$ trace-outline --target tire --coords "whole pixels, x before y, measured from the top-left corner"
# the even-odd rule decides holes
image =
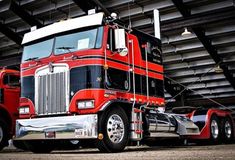
[[[27,142],[25,141],[24,143],[28,150],[34,153],[50,153],[55,147],[54,143],[52,143],[54,142],[49,140],[47,141],[36,140],[34,141],[27,141]]]
[[[227,117],[223,120],[222,125],[222,134],[223,142],[227,143],[231,143],[233,140],[233,133],[234,135],[233,130],[233,124],[230,118]]]
[[[109,110],[101,114],[100,118],[99,119],[99,133],[101,133],[103,134],[103,138],[102,139],[97,141],[97,148],[102,152],[107,152],[109,153],[114,152],[118,152],[123,151],[128,142],[129,136],[129,123],[128,118],[125,112],[122,108],[118,107],[114,108],[112,108]]]
[[[214,144],[218,144],[220,142],[221,138],[221,127],[218,117],[214,115],[212,115],[210,121],[210,143]]]
[[[8,145],[8,140],[10,139],[9,130],[7,126],[7,124],[4,119],[0,118],[0,150],[1,150],[6,146]]]

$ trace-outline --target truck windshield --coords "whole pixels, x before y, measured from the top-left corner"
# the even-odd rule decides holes
[[[99,27],[97,28],[88,30],[69,34],[55,37],[51,39],[33,44],[24,46],[23,53],[22,62],[34,60],[47,57],[53,52],[56,55],[72,52],[80,50],[95,48],[100,48],[102,44],[103,27]]]
[[[72,52],[80,50],[95,48],[99,48],[101,47],[102,35],[102,27],[99,27],[99,28],[88,30],[76,33],[74,33],[57,37],[56,36],[54,51],[55,55],[63,54],[65,53]]]
[[[53,45],[53,39],[51,39],[41,42],[30,45],[25,46],[23,50],[22,62],[23,61],[28,61],[36,59],[41,59],[39,58],[47,57],[51,54]]]

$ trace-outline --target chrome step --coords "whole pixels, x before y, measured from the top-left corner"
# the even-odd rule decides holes
[[[178,138],[179,136],[179,135],[175,133],[165,132],[150,132],[150,135],[146,137],[157,138]]]

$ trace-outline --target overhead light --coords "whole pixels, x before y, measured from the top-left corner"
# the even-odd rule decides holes
[[[218,73],[223,73],[223,70],[218,64],[214,69],[215,72]]]
[[[184,31],[181,35],[185,37],[186,36],[188,36],[192,34],[190,31],[189,32],[186,26],[184,29]]]

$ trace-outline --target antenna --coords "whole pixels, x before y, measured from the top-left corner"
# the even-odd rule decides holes
[[[71,13],[70,8],[71,10],[70,5],[70,0],[69,1],[69,8],[67,20],[68,18],[69,20],[71,18],[70,11]]]
[[[128,13],[129,23],[128,28],[131,29],[132,27],[130,13],[130,2],[128,2]]]

